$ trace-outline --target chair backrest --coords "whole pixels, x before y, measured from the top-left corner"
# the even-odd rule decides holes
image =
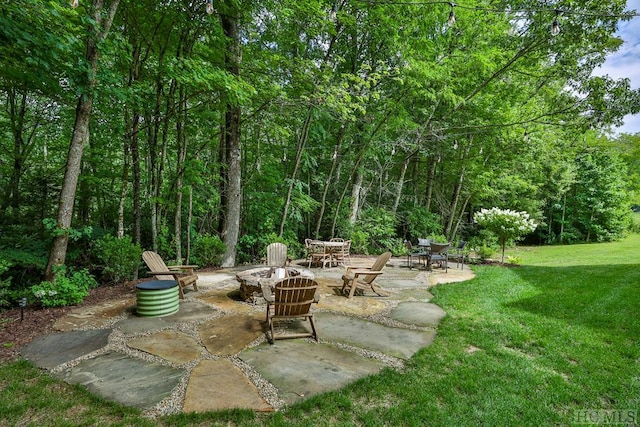
[[[448,243],[431,243],[430,246],[431,254],[445,254],[447,253],[450,246],[450,244]]]
[[[342,250],[343,254],[343,255],[348,256],[350,253],[351,240],[347,240],[343,242]]]
[[[267,250],[267,255],[266,260],[267,266],[274,267],[285,267],[287,260],[287,247],[285,244],[276,242],[268,245]]]
[[[344,239],[342,238],[332,238],[331,237],[330,242],[344,242]]]
[[[429,246],[431,244],[431,240],[430,239],[418,238],[418,245],[421,246]]]
[[[385,267],[391,256],[391,252],[386,252],[378,256],[378,257],[374,263],[371,268],[372,271],[381,271]],[[363,282],[370,284],[378,275],[368,275],[363,278]]]
[[[290,316],[303,315],[309,313],[311,305],[314,301],[314,296],[319,284],[312,279],[298,276],[296,277],[286,278],[280,281],[275,284],[274,299],[274,314],[278,316]]]
[[[163,260],[160,255],[153,251],[143,251],[142,257],[149,270],[153,272],[169,272],[169,269]],[[159,280],[175,280],[173,275],[156,275],[155,277]]]
[[[467,242],[463,240],[460,240],[458,243],[458,244],[455,249],[458,250],[463,250]]]

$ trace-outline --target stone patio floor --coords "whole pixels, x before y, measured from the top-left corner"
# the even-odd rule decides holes
[[[375,374],[385,367],[398,368],[416,352],[434,340],[438,323],[446,315],[441,308],[431,303],[430,287],[439,283],[463,281],[474,277],[468,266],[461,270],[451,263],[447,273],[438,269],[432,272],[406,267],[406,258],[392,258],[376,282],[392,294],[388,298],[369,293],[349,299],[340,294],[345,267],[311,268],[320,287],[321,300],[313,309],[318,330],[319,344],[310,339],[279,340],[270,345],[266,339],[265,306],[239,301],[239,284],[234,275],[243,267],[199,274],[199,292],[187,287],[178,313],[164,317],[146,318],[135,315],[135,299],[120,300],[75,310],[53,326],[59,332],[41,337],[22,349],[22,355],[68,383],[81,384],[104,398],[141,409],[148,417],[179,412],[201,412],[245,407],[256,411],[273,411],[319,393],[338,389],[364,376]],[[353,258],[353,266],[371,266],[374,258]],[[295,322],[286,329],[308,328],[308,323]]]

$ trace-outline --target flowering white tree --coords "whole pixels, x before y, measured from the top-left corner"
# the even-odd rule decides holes
[[[502,262],[504,262],[504,253],[506,244],[510,239],[517,240],[532,232],[536,229],[537,225],[530,217],[528,213],[523,211],[518,212],[508,209],[503,210],[496,207],[489,209],[482,209],[474,214],[474,219],[477,224],[495,233],[498,237],[502,250]]]

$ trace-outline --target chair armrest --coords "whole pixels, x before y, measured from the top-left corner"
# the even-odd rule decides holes
[[[149,275],[163,275],[182,276],[189,275],[192,274],[188,272],[172,271],[164,271],[156,272],[150,271],[146,273]]]
[[[267,302],[272,303],[276,300],[273,294],[270,286],[266,284],[262,284],[261,287],[263,295],[264,298]]]
[[[378,275],[384,273],[381,271],[376,271],[372,270],[369,268],[356,268],[351,270],[351,274],[352,273],[357,276],[358,275]]]
[[[177,265],[175,266],[168,266],[169,269],[194,269],[199,267],[196,265]]]

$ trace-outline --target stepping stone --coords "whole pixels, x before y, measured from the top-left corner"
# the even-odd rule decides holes
[[[54,323],[53,330],[68,331],[90,327],[99,328],[103,326],[113,318],[118,316],[128,310],[133,311],[135,304],[135,298],[129,298],[129,299],[117,301],[111,301],[96,305],[74,309],[65,316]]]
[[[105,354],[83,361],[74,367],[56,376],[68,383],[84,385],[91,392],[109,400],[140,409],[149,409],[171,395],[172,391],[179,383],[185,371],[156,363],[152,363],[138,359],[119,353],[114,352]]]
[[[386,307],[385,301],[387,298],[374,297],[360,296],[350,298],[340,295],[321,295],[318,305],[312,307],[312,309],[327,310],[348,314],[354,314],[362,316],[367,316],[377,314],[383,311]]]
[[[323,340],[334,341],[360,348],[375,351],[402,359],[407,359],[420,349],[431,344],[435,336],[435,331],[412,330],[387,326],[362,319],[328,313],[316,313],[315,317],[319,335]]]
[[[397,293],[390,296],[390,299],[395,300],[406,301],[409,299],[413,299],[426,302],[430,300],[435,297],[425,288],[419,289],[409,289],[403,290]]]
[[[264,333],[264,315],[256,315],[250,316],[238,314],[221,317],[207,321],[200,325],[198,329],[200,338],[202,342],[209,352],[214,355],[235,355]]]
[[[127,344],[129,347],[137,349],[162,358],[174,364],[184,364],[197,359],[201,356],[203,349],[193,338],[181,332],[168,330],[158,332],[150,335],[137,338],[130,340]]]
[[[275,345],[265,344],[243,351],[239,356],[278,389],[279,397],[288,405],[317,394],[338,389],[360,378],[378,373],[385,365],[380,361],[363,357],[355,353],[340,349],[332,345],[326,344],[319,344],[304,340],[278,340]]]
[[[141,317],[132,314],[127,318],[117,322],[112,326],[119,329],[126,335],[134,335],[142,333],[146,333],[152,331],[169,328],[174,323],[167,322],[165,317]]]
[[[183,412],[196,412],[215,411],[239,408],[263,412],[267,412],[275,410],[260,395],[258,389],[248,380],[247,376],[228,359],[220,359],[216,360],[203,360],[195,367],[191,373],[187,387],[183,407]]]
[[[427,326],[436,327],[439,323],[441,319],[445,317],[446,313],[438,306],[434,304],[426,302],[404,302],[398,304],[398,306],[391,311],[390,317],[403,323],[419,326]]]
[[[92,330],[64,332],[41,336],[21,349],[22,356],[31,361],[37,366],[41,368],[53,368],[61,364],[66,363],[79,357],[84,356],[102,348],[108,344],[108,338],[112,330],[110,329]]]
[[[194,321],[205,320],[217,314],[217,310],[207,305],[197,301],[180,301],[179,312],[163,317],[163,319],[170,323],[174,323]]]
[[[239,289],[235,290],[223,289],[216,289],[196,298],[204,302],[215,306],[224,312],[247,313],[251,313],[255,312],[259,309],[240,300],[240,293]],[[266,311],[266,306],[264,308]]]
[[[398,288],[413,288],[424,287],[424,284],[416,280],[412,279],[383,279],[382,277],[373,282],[384,288],[389,288],[393,289]]]

